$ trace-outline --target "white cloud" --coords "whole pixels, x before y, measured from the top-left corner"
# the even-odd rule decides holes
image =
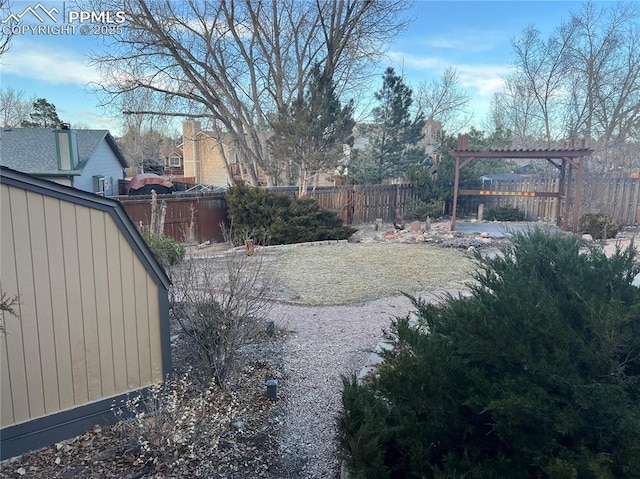
[[[452,65],[456,68],[461,86],[465,88],[475,88],[479,96],[491,96],[502,88],[505,79],[509,74],[511,70],[509,66],[493,65],[471,65],[467,64],[457,65]]]
[[[11,49],[1,57],[1,72],[54,84],[70,84],[83,85],[93,82],[99,82],[100,75],[97,69],[86,65],[83,59],[72,50],[56,49],[47,47],[40,42],[37,46],[30,42],[18,41],[14,39]]]
[[[444,69],[447,65],[447,63],[438,57],[424,56],[420,56],[409,53],[394,51],[388,51],[387,56],[391,61],[399,64],[403,67],[424,71],[438,71]]]
[[[427,73],[429,77],[439,77],[445,69],[450,66],[455,68],[457,72],[460,85],[465,88],[471,88],[476,90],[478,96],[491,96],[502,88],[505,78],[510,74],[510,67],[506,65],[493,65],[489,64],[481,65],[474,65],[466,63],[458,62],[434,56],[422,56],[396,51],[392,51],[387,54],[389,59],[404,68],[414,70],[414,72]]]
[[[447,33],[446,36],[436,36],[427,38],[421,41],[426,46],[432,48],[469,52],[486,52],[491,50],[500,44],[505,42],[504,33],[490,30],[472,30],[466,29],[460,31]]]

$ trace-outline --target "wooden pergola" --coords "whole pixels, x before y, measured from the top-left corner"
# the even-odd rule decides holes
[[[592,155],[595,150],[586,148],[584,139],[580,148],[575,148],[573,143],[570,148],[562,149],[530,149],[508,150],[467,150],[468,135],[463,135],[458,138],[457,149],[450,152],[455,159],[455,172],[453,206],[451,227],[451,231],[455,231],[458,197],[460,195],[525,196],[532,196],[557,198],[557,224],[564,232],[569,230],[568,220],[573,204],[573,219],[571,231],[577,232],[583,174],[583,162],[584,158]],[[459,178],[461,168],[478,158],[491,159],[544,159],[560,171],[558,186],[558,191],[554,192],[539,191],[523,192],[509,192],[459,189]],[[572,199],[572,179],[573,169],[577,172],[575,191]],[[561,214],[564,201],[564,216]]]

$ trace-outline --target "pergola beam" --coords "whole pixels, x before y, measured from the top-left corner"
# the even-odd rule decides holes
[[[485,151],[463,150],[453,150],[450,152],[454,157],[475,159],[473,158],[498,159],[543,159],[547,160],[558,159],[566,159],[581,158],[593,154],[594,150],[585,148],[583,149],[555,150],[491,150]]]

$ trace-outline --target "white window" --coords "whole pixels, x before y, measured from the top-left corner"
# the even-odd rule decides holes
[[[169,156],[168,161],[168,166],[173,167],[181,167],[181,158],[178,156]]]
[[[109,186],[109,182],[108,178],[100,176],[93,176],[93,189],[95,194],[104,195],[108,190]]]

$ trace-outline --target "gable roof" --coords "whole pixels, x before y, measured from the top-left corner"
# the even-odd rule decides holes
[[[62,172],[58,168],[54,129],[48,128],[11,128],[0,131],[0,165],[8,167],[26,173],[40,175],[57,175],[62,174],[66,176],[79,175],[101,142],[105,140],[124,169],[128,164],[112,136],[108,130],[74,130],[76,135],[79,161],[75,170]]]
[[[5,184],[77,204],[108,212],[114,220],[132,248],[156,283],[167,289],[170,285],[170,280],[162,266],[158,263],[148,245],[119,202],[110,198],[93,194],[17,171],[0,165],[0,183]]]

